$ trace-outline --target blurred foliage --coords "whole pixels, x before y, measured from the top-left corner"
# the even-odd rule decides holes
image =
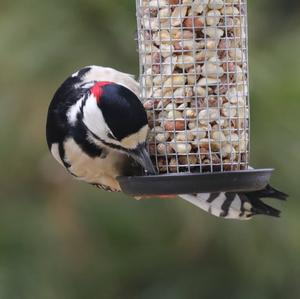
[[[258,218],[245,223],[226,221],[215,218],[180,200],[147,200],[139,202],[120,194],[108,194],[85,184],[71,180],[48,153],[44,135],[47,107],[54,91],[67,75],[84,65],[95,64],[115,67],[121,70],[137,74],[138,67],[135,40],[135,10],[134,1],[115,0],[107,1],[88,0],[42,1],[32,0],[14,1],[2,0],[0,14],[0,56],[1,62],[0,93],[1,98],[0,121],[1,204],[0,217],[0,298],[23,299],[139,298],[143,299],[216,298],[266,299],[299,298],[300,254],[299,193],[300,140],[299,135],[300,87],[299,80],[300,58],[300,5],[298,1],[269,0],[249,1],[250,58],[252,121],[252,164],[257,167],[272,167],[277,168],[272,183],[291,195],[289,203],[276,205],[284,210],[281,219]]]

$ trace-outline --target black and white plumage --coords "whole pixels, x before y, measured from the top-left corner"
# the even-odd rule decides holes
[[[55,159],[67,169],[69,173],[77,178],[107,190],[121,191],[116,176],[123,175],[143,174],[143,170],[151,174],[155,172],[145,145],[148,129],[147,117],[143,107],[137,96],[139,86],[132,76],[117,71],[113,69],[96,66],[89,66],[80,70],[65,80],[56,92],[49,107],[46,129],[47,142],[50,150]]]
[[[272,198],[282,200],[286,200],[287,196],[288,195],[268,185],[262,190],[251,192],[242,192],[236,193],[232,192],[210,193],[190,194],[180,195],[181,198],[199,207],[214,216],[229,219],[247,220],[256,215],[266,215],[276,217],[280,217],[280,211],[264,203],[261,199],[264,198]]]
[[[132,76],[109,68],[94,66],[88,66],[71,75],[57,90],[49,107],[46,131],[48,146],[55,159],[69,171],[75,177],[108,191],[122,191],[115,177],[123,175],[141,175],[146,172],[154,175],[155,171],[145,145],[148,129],[148,125],[146,113],[138,97],[139,93],[139,86]],[[279,211],[262,202],[261,198],[267,197],[285,200],[287,195],[269,186],[261,191],[238,193],[185,194],[178,196],[215,216],[230,219],[245,220],[259,214],[274,216],[279,216]]]

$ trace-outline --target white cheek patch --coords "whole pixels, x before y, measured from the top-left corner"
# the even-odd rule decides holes
[[[94,95],[91,95],[87,100],[83,108],[83,122],[89,130],[91,132],[96,136],[108,143],[113,143],[117,145],[121,145],[120,144],[119,142],[114,140],[107,137],[107,135],[110,131],[107,127],[102,113],[97,104],[97,103],[96,99]]]
[[[87,100],[83,108],[83,122],[91,132],[95,134],[97,136],[101,137],[106,135],[106,131],[104,118],[102,113],[100,109],[98,108],[96,99],[94,95],[91,95]]]
[[[129,136],[122,139],[121,142],[122,147],[128,148],[129,149],[133,149],[135,148],[140,144],[144,143],[146,140],[148,132],[148,125],[146,125],[143,127],[137,132]]]
[[[83,108],[83,122],[86,126],[90,132],[91,132],[102,140],[107,143],[114,144],[119,146],[121,145],[119,141],[108,138],[108,133],[111,133],[113,135],[109,128],[107,126],[102,113],[97,104],[97,103],[96,99],[94,95],[91,95],[87,100]],[[89,139],[94,141],[92,142],[97,143],[95,138],[94,137],[89,135]],[[102,146],[104,145],[100,142]]]

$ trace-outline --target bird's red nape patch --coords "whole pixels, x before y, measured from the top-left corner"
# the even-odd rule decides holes
[[[94,95],[98,103],[101,99],[101,97],[103,93],[103,87],[110,84],[114,84],[112,82],[106,81],[102,81],[95,83],[95,85],[90,89],[92,94]]]

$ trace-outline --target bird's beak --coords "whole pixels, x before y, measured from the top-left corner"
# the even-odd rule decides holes
[[[129,155],[143,167],[145,171],[148,175],[155,175],[156,173],[156,171],[150,158],[150,156],[147,150],[146,145],[144,142],[143,144],[139,144],[137,148],[131,151],[130,151]]]

